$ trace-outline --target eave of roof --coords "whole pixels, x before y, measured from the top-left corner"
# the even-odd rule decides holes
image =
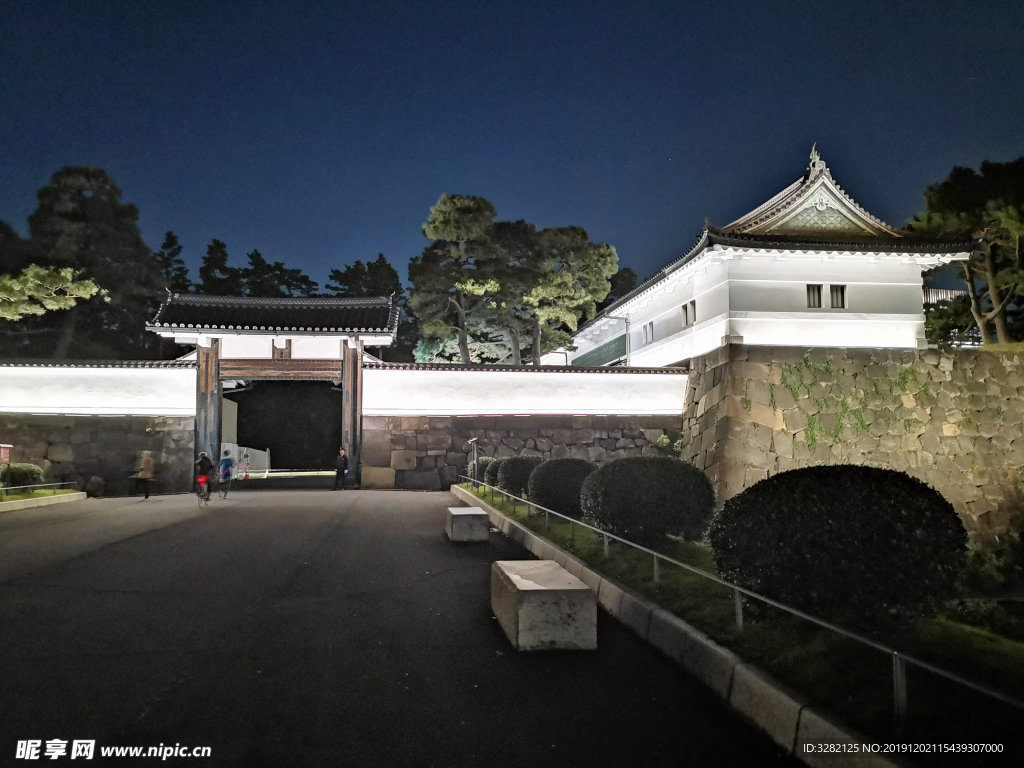
[[[64,368],[151,368],[174,369],[194,369],[197,365],[196,360],[184,360],[180,359],[170,360],[60,360],[11,359],[7,360],[0,360],[0,367]]]
[[[550,366],[510,366],[471,364],[410,363],[364,362],[363,370],[399,370],[422,371],[443,371],[447,372],[466,371],[534,373],[590,373],[613,374],[687,374],[687,369],[670,367],[656,368],[592,367]]]

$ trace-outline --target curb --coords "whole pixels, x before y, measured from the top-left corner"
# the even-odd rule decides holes
[[[0,503],[0,513],[24,509],[82,500],[87,498],[86,492],[76,492],[74,493],[57,495],[49,497],[43,497],[6,502]]]
[[[755,666],[744,662],[733,653],[681,619],[614,580],[603,576],[572,555],[546,540],[465,489],[452,485],[449,492],[457,499],[487,512],[493,526],[509,538],[521,544],[539,559],[552,559],[597,592],[598,605],[703,683],[786,752],[807,765],[816,768],[849,768],[851,757],[857,757],[857,768],[894,768],[900,764],[875,755],[843,753],[808,754],[803,749],[810,744],[870,744],[871,740],[824,713],[811,707],[807,698],[792,691]]]

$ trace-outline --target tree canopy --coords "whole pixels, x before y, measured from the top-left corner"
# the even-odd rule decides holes
[[[38,208],[29,218],[30,239],[19,242],[9,225],[2,228],[3,273],[14,276],[33,263],[48,272],[29,279],[45,292],[44,284],[53,285],[55,280],[73,286],[84,281],[106,290],[105,301],[79,301],[80,295],[67,311],[23,315],[16,327],[2,331],[11,343],[5,346],[24,356],[82,357],[150,356],[157,344],[144,330],[150,307],[165,285],[159,266],[138,231],[138,208],[121,200],[122,192],[102,169],[88,166],[65,168],[54,174],[49,183],[37,192]],[[69,298],[63,288],[48,299],[54,303],[59,295]]]
[[[423,233],[434,241],[410,263],[411,305],[425,338],[443,342],[455,338],[462,363],[490,361],[496,354],[483,354],[501,340],[508,351],[498,359],[512,358],[513,364],[522,364],[521,348],[527,341],[535,364],[539,365],[543,352],[569,343],[580,319],[591,317],[611,289],[609,278],[617,272],[618,257],[612,245],[590,243],[586,230],[573,226],[541,230],[526,221],[495,222],[496,208],[484,198],[445,194],[432,209]],[[447,344],[421,342],[416,359],[443,354]]]
[[[297,268],[287,268],[283,262],[268,262],[257,249],[247,255],[249,267],[228,266],[228,249],[222,241],[213,239],[208,247],[199,270],[200,282],[195,287],[198,294],[222,296],[246,296],[268,298],[280,298],[296,296],[312,296],[316,291],[319,285]]]
[[[961,300],[954,300],[928,312],[927,331],[931,341],[950,341],[963,336],[976,327],[983,344],[1010,343],[1024,334],[1024,309],[1018,302],[1024,294],[1024,263],[1021,251],[1021,237],[1024,233],[1024,157],[1008,163],[983,162],[978,173],[971,168],[955,167],[945,180],[928,188],[924,193],[926,209],[907,224],[908,231],[927,233],[970,232],[978,244],[970,259],[962,263],[962,276],[968,287],[968,298]]]
[[[393,346],[379,348],[378,352],[382,359],[391,362],[412,362],[414,349],[418,341],[416,326],[409,313],[407,298],[398,273],[381,252],[376,260],[364,262],[358,260],[342,269],[332,269],[325,289],[340,297],[357,298],[391,296],[399,308],[399,321],[396,341]]]
[[[105,297],[108,292],[89,280],[76,280],[77,273],[70,268],[48,269],[32,264],[16,275],[0,275],[0,320],[17,321],[28,315],[42,315],[49,311],[72,309],[79,299],[87,299],[99,294]]]

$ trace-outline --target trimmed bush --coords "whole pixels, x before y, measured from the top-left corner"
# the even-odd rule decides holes
[[[43,469],[36,465],[28,463],[11,463],[13,464],[0,466],[0,483],[7,487],[29,485],[42,483]]]
[[[495,460],[491,457],[481,456],[479,460],[480,473],[477,477],[476,470],[476,466],[477,462],[470,461],[467,467],[467,475],[474,479],[482,482],[486,482],[485,476],[487,467]]]
[[[658,544],[670,533],[692,541],[701,539],[714,510],[714,491],[708,476],[692,465],[669,457],[629,457],[604,464],[586,478],[581,488],[581,505],[584,516],[606,530],[638,544],[649,546]]]
[[[527,488],[531,473],[545,460],[539,456],[519,456],[509,458],[503,462],[497,473],[498,481],[498,487],[507,492],[516,496],[522,497]]]
[[[84,481],[77,471],[72,462],[54,462],[44,471],[43,476],[44,481],[48,483],[75,483],[75,490],[80,490],[84,485]]]
[[[530,500],[554,511],[579,519],[582,515],[580,500],[581,489],[584,481],[597,468],[596,464],[582,459],[570,458],[559,458],[545,461],[534,469],[530,475],[527,488]]]
[[[871,625],[886,617],[919,611],[928,602],[952,594],[965,561],[967,534],[952,505],[926,483],[894,470],[837,464],[786,471],[756,484],[729,500],[711,527],[710,536],[719,572],[724,578],[813,615],[842,622]]]
[[[484,482],[488,485],[496,487],[499,485],[498,480],[498,473],[502,464],[507,461],[507,457],[505,458],[493,458],[485,468],[484,475]]]

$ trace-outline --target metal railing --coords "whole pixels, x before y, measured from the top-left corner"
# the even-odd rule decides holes
[[[551,515],[567,520],[570,527],[570,541],[575,543],[575,526],[594,531],[603,541],[603,555],[609,557],[609,540],[614,540],[653,557],[653,581],[660,583],[661,561],[679,567],[732,590],[734,601],[734,614],[737,631],[743,632],[743,597],[751,598],[808,621],[815,625],[889,655],[892,661],[893,703],[896,717],[901,720],[907,717],[906,665],[915,666],[1024,711],[1024,702],[948,671],[927,662],[902,653],[880,643],[730,582],[718,576],[561,513],[549,509],[465,475],[459,475],[468,483],[489,489],[492,503],[495,491],[512,500],[514,513],[518,502],[525,504],[528,519],[530,507],[545,513],[545,530],[550,528]]]
[[[4,495],[10,495],[12,491],[20,489],[30,489],[29,493],[37,489],[52,488],[56,490],[58,486],[77,485],[76,481],[67,481],[58,483],[37,484],[17,486],[0,486],[0,502]]]

